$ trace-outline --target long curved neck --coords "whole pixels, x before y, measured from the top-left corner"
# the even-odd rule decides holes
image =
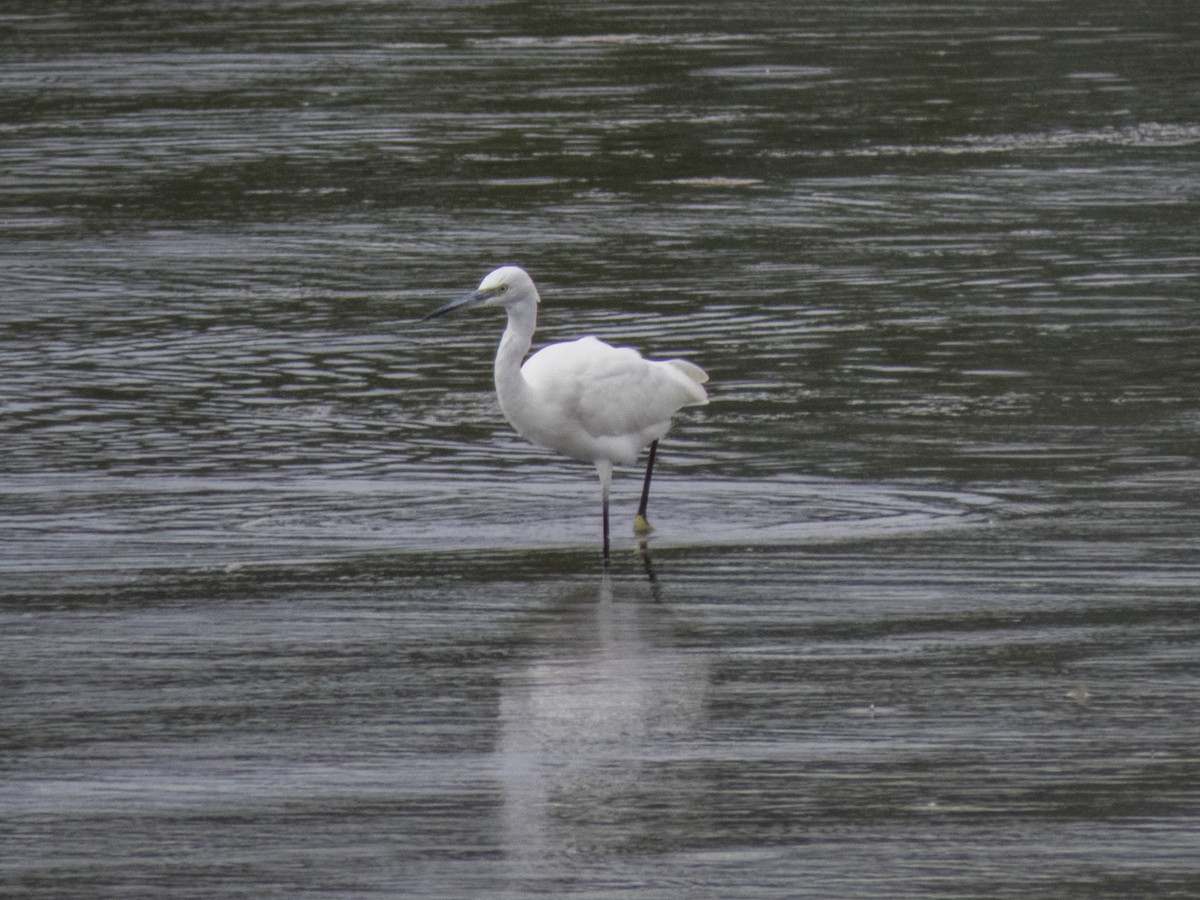
[[[494,365],[494,379],[501,410],[509,420],[513,423],[513,411],[521,406],[521,400],[529,388],[521,372],[521,364],[530,348],[535,327],[537,308],[535,302],[513,304],[507,307],[508,322],[500,342]]]

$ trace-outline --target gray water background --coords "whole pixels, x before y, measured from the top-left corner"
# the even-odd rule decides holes
[[[305,896],[514,897],[1194,896],[1200,892],[1200,241],[1200,8],[1174,2],[716,3],[12,3],[0,15],[0,894],[23,897]],[[595,473],[522,443],[500,418],[489,378],[500,315],[422,324],[419,317],[505,261],[526,265],[543,290],[539,342],[594,334],[659,357],[689,356],[712,374],[710,406],[685,412],[662,448],[646,553],[628,529],[641,477],[623,469],[614,484],[615,560],[601,569]]]

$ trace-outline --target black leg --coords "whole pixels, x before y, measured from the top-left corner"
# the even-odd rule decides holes
[[[606,563],[610,557],[609,530],[609,499],[607,491],[604,494],[602,504],[603,550],[603,557]]]
[[[606,566],[610,556],[609,533],[609,500],[612,470],[612,461],[605,459],[597,459],[595,463],[601,486],[602,504],[603,552],[603,556]]]
[[[649,492],[656,455],[658,441],[654,440],[649,446],[648,459],[640,502],[634,525],[635,532],[642,534],[648,533],[651,529],[646,516]]]

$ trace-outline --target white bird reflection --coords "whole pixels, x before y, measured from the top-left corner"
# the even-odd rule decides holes
[[[522,883],[552,869],[547,863],[564,856],[636,841],[640,831],[649,827],[632,801],[657,789],[647,771],[652,761],[671,756],[673,747],[692,738],[702,718],[707,684],[707,659],[671,645],[671,632],[677,623],[666,608],[640,595],[633,599],[614,598],[612,581],[606,572],[596,593],[592,589],[566,597],[538,635],[548,645],[566,648],[558,657],[541,657],[506,681],[500,699],[501,738],[496,754],[503,798],[504,842],[512,880]]]

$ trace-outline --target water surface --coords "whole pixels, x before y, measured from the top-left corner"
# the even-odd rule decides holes
[[[1178,4],[779,4],[323,4],[10,4],[0,19],[0,410],[1,886],[17,896],[746,896],[1188,896],[1200,890],[1197,746],[1198,554],[1200,119],[1194,73],[1200,17]],[[618,473],[616,558],[606,575],[598,559],[598,490],[591,469],[524,445],[500,418],[490,383],[496,316],[421,324],[420,316],[506,261],[527,266],[543,291],[539,342],[591,334],[659,356],[689,356],[710,371],[712,404],[685,412],[662,448],[646,549],[628,531],[640,473]]]

